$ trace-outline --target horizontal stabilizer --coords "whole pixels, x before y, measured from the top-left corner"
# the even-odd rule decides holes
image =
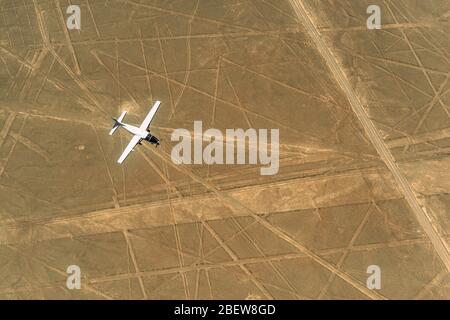
[[[117,120],[120,124],[121,123],[125,116],[127,112],[128,111],[123,111]]]
[[[111,130],[109,134],[111,135],[115,134],[114,133],[117,129],[122,123],[122,121],[124,117],[127,112],[128,111],[123,111],[121,115],[120,115],[118,119],[113,118],[114,122],[113,128]]]

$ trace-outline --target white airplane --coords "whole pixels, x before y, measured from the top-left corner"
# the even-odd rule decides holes
[[[127,111],[123,111],[121,115],[117,119],[113,118],[114,122],[114,125],[109,134],[113,135],[117,128],[122,127],[126,130],[134,135],[120,157],[117,162],[121,164],[129,154],[134,148],[137,144],[141,144],[141,140],[145,140],[152,144],[155,144],[156,148],[160,144],[160,140],[155,136],[152,135],[149,130],[150,124],[158,109],[160,105],[161,101],[156,101],[152,108],[142,123],[139,127],[124,123],[122,121]]]

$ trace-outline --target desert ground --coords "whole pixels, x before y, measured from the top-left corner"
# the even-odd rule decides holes
[[[450,299],[450,2],[441,0],[81,0],[0,0],[0,299]],[[202,121],[205,128],[279,129],[279,173],[261,176],[259,165],[177,164],[171,160],[171,133],[178,128],[192,129],[194,121]],[[123,130],[108,136],[114,118],[127,109],[126,122],[139,124],[157,99],[163,102],[150,130],[161,139],[161,146],[139,145],[121,166],[116,162],[131,136]],[[66,7],[76,4],[81,8],[81,29],[68,30]],[[368,5],[381,7],[381,29],[367,29]],[[81,271],[81,290],[66,287],[69,265],[78,265]],[[367,287],[367,268],[373,264],[381,269],[381,289]]]

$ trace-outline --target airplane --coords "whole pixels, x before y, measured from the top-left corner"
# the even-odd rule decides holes
[[[151,109],[140,126],[138,127],[122,122],[127,112],[128,111],[123,111],[118,118],[111,118],[114,120],[114,124],[109,134],[113,135],[116,130],[120,127],[122,127],[126,130],[134,135],[120,157],[117,162],[120,164],[124,161],[137,144],[141,145],[141,141],[144,140],[156,146],[160,145],[160,140],[155,136],[150,133],[150,124],[158,109],[160,105],[161,101],[156,101],[156,102]]]

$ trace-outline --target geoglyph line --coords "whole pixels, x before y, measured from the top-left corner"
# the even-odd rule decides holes
[[[361,123],[373,145],[392,174],[400,189],[416,217],[419,223],[430,239],[436,251],[446,267],[450,272],[450,254],[446,243],[441,237],[427,214],[422,208],[411,186],[399,169],[393,156],[389,148],[383,140],[358,98],[345,74],[341,68],[320,34],[302,1],[298,0],[290,0],[292,7],[297,14],[300,22],[303,24],[311,39],[341,88],[346,96],[355,114]]]

